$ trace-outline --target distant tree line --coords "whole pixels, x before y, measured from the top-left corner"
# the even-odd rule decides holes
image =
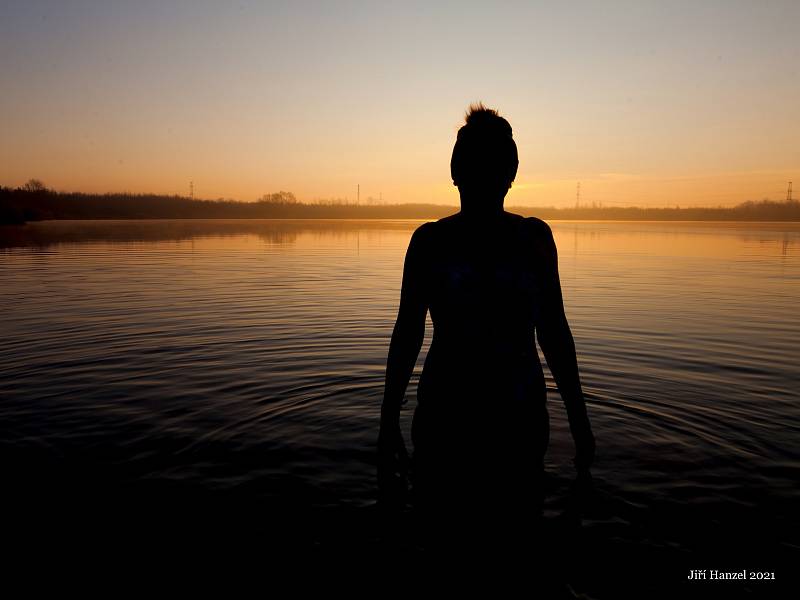
[[[307,204],[298,202],[293,193],[282,191],[264,195],[256,202],[245,202],[226,199],[210,200],[196,200],[177,195],[133,194],[120,193],[104,194],[68,193],[49,190],[40,182],[29,182],[18,188],[0,187],[0,224],[19,224],[29,221],[55,219],[63,220],[122,219],[240,219],[267,218],[310,218],[315,219],[340,218],[379,218],[412,219],[439,218],[454,212],[454,207],[434,204],[415,204],[360,206],[338,202]]]
[[[278,193],[264,194],[259,200],[258,202],[276,204],[297,204],[297,200],[294,194],[290,192],[279,191]]]
[[[313,219],[437,219],[457,211],[455,206],[419,203],[405,204],[357,205],[339,201],[318,201],[312,204],[298,202],[293,193],[282,191],[265,195],[255,202],[244,202],[226,199],[210,200],[196,200],[176,195],[134,194],[120,193],[106,194],[67,193],[50,190],[40,180],[32,179],[18,188],[0,187],[0,224],[21,224],[28,221],[54,219],[66,220],[119,219],[239,219],[270,218]],[[800,221],[800,201],[777,202],[764,200],[760,202],[746,202],[732,208],[649,208],[627,207],[599,208],[507,207],[510,212],[553,220],[662,220]]]
[[[652,208],[630,207],[589,207],[567,208],[541,207],[509,207],[508,210],[527,216],[535,216],[548,220],[609,220],[634,221],[800,221],[800,202],[795,200],[778,202],[769,200],[763,200],[758,202],[748,201],[734,207]]]

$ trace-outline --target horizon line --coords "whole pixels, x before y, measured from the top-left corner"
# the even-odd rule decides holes
[[[37,192],[64,195],[77,195],[101,197],[112,196],[179,198],[191,202],[220,202],[250,204],[263,203],[308,206],[343,206],[360,208],[412,206],[420,206],[456,208],[460,207],[460,203],[422,202],[392,202],[384,200],[377,204],[372,197],[360,202],[351,201],[349,197],[341,198],[318,198],[311,200],[301,200],[295,199],[291,201],[265,200],[265,196],[285,194],[294,198],[293,193],[282,191],[266,194],[256,200],[245,200],[221,197],[215,198],[198,198],[176,193],[172,194],[153,192],[112,191],[100,192],[67,191],[44,187]],[[746,200],[736,204],[724,205],[680,205],[680,203],[652,205],[620,204],[608,201],[594,202],[590,204],[574,206],[561,206],[538,204],[504,204],[506,210],[513,208],[528,209],[542,209],[562,211],[631,209],[648,210],[727,209],[735,209],[751,204],[773,203],[777,204],[798,203],[797,199],[782,199],[774,200],[768,197],[764,197],[758,200]],[[0,191],[26,191],[23,186],[12,187],[0,184]]]

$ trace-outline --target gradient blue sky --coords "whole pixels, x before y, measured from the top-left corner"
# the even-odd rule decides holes
[[[267,192],[290,190],[303,200],[354,196],[359,183],[363,200],[458,202],[449,174],[450,151],[468,103],[479,100],[499,110],[513,125],[520,155],[520,173],[506,204],[574,205],[576,181],[581,181],[584,202],[608,205],[728,205],[751,199],[783,197],[788,179],[800,179],[800,1],[470,2],[378,2],[30,1],[5,1],[0,8],[0,72],[4,84],[0,102],[0,184],[14,186],[33,176],[60,190],[186,193],[191,179],[199,197],[252,200]]]

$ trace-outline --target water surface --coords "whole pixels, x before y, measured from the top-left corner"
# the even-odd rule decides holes
[[[417,222],[255,221],[132,221],[123,222],[45,222],[0,229],[0,304],[4,313],[0,345],[0,444],[6,463],[49,473],[67,467],[135,485],[139,482],[170,482],[188,489],[243,492],[266,503],[275,498],[302,506],[368,509],[375,504],[374,453],[386,355],[398,303],[404,252]],[[591,502],[582,509],[581,528],[620,546],[688,556],[710,539],[736,538],[735,527],[762,541],[778,556],[795,545],[800,449],[800,224],[553,222],[566,310],[574,334],[585,392],[599,447]],[[559,398],[548,372],[552,438],[546,464],[550,478],[545,517],[557,520],[570,510],[573,451]],[[415,403],[416,373],[402,419],[407,435]],[[431,334],[429,323],[417,375]]]

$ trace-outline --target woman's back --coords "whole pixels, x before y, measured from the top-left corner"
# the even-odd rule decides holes
[[[424,501],[443,500],[449,505],[480,497],[483,504],[490,497],[505,503],[504,497],[529,485],[540,469],[548,433],[544,377],[535,347],[535,328],[538,312],[538,295],[541,284],[536,240],[538,221],[503,212],[490,221],[469,219],[461,213],[426,225],[420,255],[420,272],[424,274],[424,289],[434,327],[433,340],[419,381],[417,406],[412,425],[416,492]]]
[[[467,218],[461,213],[427,224],[421,268],[430,313],[434,328],[434,344],[442,353],[441,358],[499,367],[512,358],[535,353],[534,330],[537,319],[541,262],[536,255],[536,226],[539,221],[504,212],[492,220]]]

